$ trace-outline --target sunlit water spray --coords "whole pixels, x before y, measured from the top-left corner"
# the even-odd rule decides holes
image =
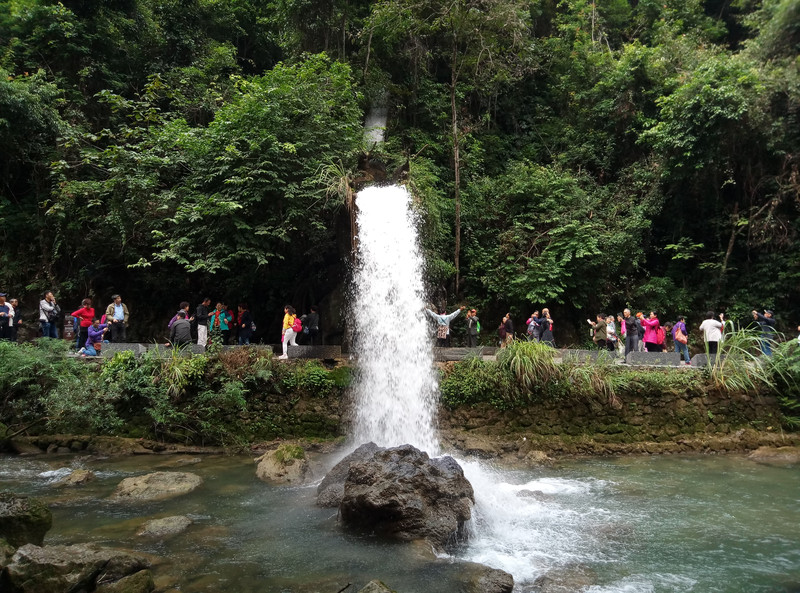
[[[354,390],[356,399],[354,445],[371,441],[389,447],[409,443],[433,456],[439,454],[436,420],[438,385],[433,360],[431,329],[424,315],[425,297],[423,278],[424,263],[418,240],[416,218],[411,198],[405,187],[369,187],[357,194],[358,251],[354,276],[352,320],[355,326],[354,345],[359,361]],[[602,548],[591,534],[593,522],[606,520],[602,512],[589,509],[575,510],[572,503],[603,484],[570,480],[524,480],[516,486],[508,472],[500,473],[483,464],[460,461],[475,491],[476,503],[470,527],[471,537],[468,546],[459,553],[461,557],[508,571],[520,583],[530,582],[549,569],[574,560],[595,561],[602,558]]]

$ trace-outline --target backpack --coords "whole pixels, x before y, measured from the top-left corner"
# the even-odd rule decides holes
[[[666,335],[663,327],[659,327],[657,330],[657,344],[661,345],[664,344]]]
[[[303,328],[300,318],[295,318],[291,329],[296,333],[301,333]]]

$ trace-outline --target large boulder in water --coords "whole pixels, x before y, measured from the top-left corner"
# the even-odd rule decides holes
[[[52,515],[48,507],[42,502],[36,499],[5,492],[0,492],[0,539],[4,539],[15,548],[29,543],[41,545],[45,535],[52,525]]]
[[[376,452],[383,449],[374,443],[370,442],[362,445],[344,458],[331,469],[319,485],[317,489],[317,504],[322,507],[338,507],[341,503],[344,492],[344,485],[351,466],[356,463],[360,463],[372,458]]]
[[[137,502],[163,500],[186,494],[192,491],[202,484],[202,479],[195,474],[184,472],[154,472],[154,473],[123,479],[108,499],[115,502]]]
[[[256,460],[258,464],[256,470],[257,477],[263,481],[276,484],[290,484],[295,485],[304,483],[311,479],[312,475],[309,464],[302,447],[290,444],[282,444],[277,450],[268,452]]]
[[[146,560],[123,551],[101,548],[86,544],[49,546],[42,547],[29,544],[19,548],[0,576],[0,588],[18,593],[52,593],[105,590],[110,591],[124,591],[131,593],[148,593],[153,590],[153,582],[147,569],[149,565]],[[119,586],[109,588],[116,583],[125,584],[126,588],[121,590]],[[135,579],[126,578],[144,572]]]
[[[754,461],[761,463],[773,465],[796,465],[800,464],[800,447],[792,446],[777,447],[777,448],[764,446],[757,449],[749,454],[748,458]]]
[[[514,586],[514,580],[512,575],[502,570],[493,568],[479,563],[465,562],[462,566],[460,573],[462,586],[461,590],[467,593],[512,593]]]
[[[449,456],[432,459],[425,453],[410,445],[378,450],[371,458],[351,465],[345,482],[343,498],[339,508],[342,522],[349,527],[371,530],[401,540],[427,539],[437,548],[443,548],[464,536],[464,525],[471,517],[471,510],[474,504],[474,493],[459,464]]]

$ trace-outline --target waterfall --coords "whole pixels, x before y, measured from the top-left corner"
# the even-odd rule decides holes
[[[354,435],[355,444],[372,441],[381,446],[411,444],[433,456],[439,454],[435,426],[438,385],[434,367],[429,328],[424,315],[423,260],[418,240],[416,216],[412,208],[411,196],[403,186],[365,188],[357,196],[358,249],[354,274],[352,321],[354,328],[353,345],[359,361],[354,387],[356,403]]]

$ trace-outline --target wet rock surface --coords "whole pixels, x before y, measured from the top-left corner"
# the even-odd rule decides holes
[[[370,442],[361,445],[354,451],[345,457],[328,472],[317,488],[317,504],[322,507],[334,508],[340,506],[344,492],[344,484],[351,466],[356,463],[362,462],[372,458],[377,451],[382,449],[374,443]]]
[[[298,446],[283,446],[274,451],[269,451],[256,460],[258,464],[256,470],[257,477],[263,481],[275,484],[302,484],[313,478],[309,463],[302,448]]]
[[[359,590],[358,593],[395,593],[395,592],[379,580],[374,580],[369,582],[366,586]]]
[[[788,446],[775,448],[769,447],[761,447],[752,452],[748,456],[749,459],[762,463],[773,465],[796,465],[800,464],[800,447],[796,446]]]
[[[88,470],[80,469],[75,469],[68,475],[53,484],[54,487],[71,487],[83,485],[95,479],[96,477],[94,473]]]
[[[534,587],[532,591],[539,593],[573,593],[584,591],[593,586],[597,583],[597,576],[590,568],[576,564],[554,569],[539,577],[533,583]]]
[[[160,538],[171,536],[183,532],[193,523],[188,517],[181,515],[150,520],[145,523],[137,533],[137,535],[149,537]]]
[[[152,589],[152,578],[149,579],[148,562],[142,558],[121,550],[105,549],[87,544],[78,544],[70,546],[51,546],[41,547],[28,543],[16,551],[0,577],[3,589],[20,593],[47,593],[104,591],[108,593],[149,593]],[[113,584],[145,570],[147,575],[120,585],[116,588],[110,588]]]
[[[17,547],[27,544],[42,545],[45,534],[52,527],[52,515],[48,507],[42,502],[36,499],[18,495],[5,491],[0,493],[0,539],[4,539],[10,546]]]
[[[399,447],[378,450],[370,459],[351,464],[344,486],[344,493],[339,509],[343,524],[352,528],[369,530],[400,540],[426,539],[439,548],[444,548],[465,536],[464,523],[470,519],[474,500],[473,489],[458,463],[449,456],[434,459],[409,444]]]
[[[469,593],[512,593],[514,586],[514,580],[512,575],[502,570],[489,567],[485,565],[476,563],[465,563],[462,573],[463,590]]]
[[[186,494],[194,490],[202,484],[202,479],[195,474],[184,472],[157,472],[123,479],[108,499],[114,502],[134,502],[164,500]]]

